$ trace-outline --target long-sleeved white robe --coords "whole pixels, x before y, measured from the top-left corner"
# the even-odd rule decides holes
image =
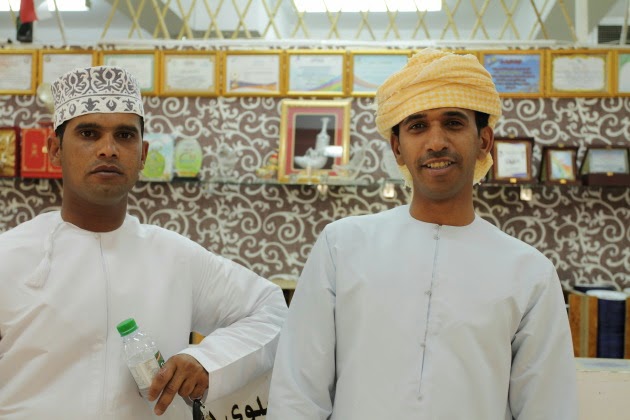
[[[552,263],[532,247],[505,234],[478,216],[470,225],[462,227],[440,226],[419,221],[410,216],[408,206],[402,206],[379,214],[346,218],[328,225],[317,240],[300,277],[281,336],[272,378],[267,420],[363,420],[367,419],[470,420],[577,420],[576,375],[569,326],[558,277]]]
[[[153,335],[165,359],[177,353],[186,353],[195,357],[211,375],[207,400],[212,400],[232,392],[271,368],[281,325],[287,311],[281,289],[242,266],[209,252],[197,244],[177,234],[155,226],[143,225],[134,217],[128,215],[120,229],[106,233],[92,233],[62,221],[59,212],[50,212],[24,223],[0,236],[0,418],[15,419],[135,419],[152,418],[152,411],[140,396],[122,355],[122,341],[116,329],[118,323],[129,317],[135,318],[140,327]],[[208,335],[199,346],[188,348],[190,330]]]

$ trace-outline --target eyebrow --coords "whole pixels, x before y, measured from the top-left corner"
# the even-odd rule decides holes
[[[427,118],[427,114],[423,113],[418,113],[409,116],[402,121],[401,124],[407,124],[418,120],[422,120]],[[441,115],[448,117],[456,117],[468,120],[469,118],[467,114],[461,111],[453,110],[451,111],[446,111]]]
[[[91,123],[81,123],[77,125],[74,129],[76,131],[94,129],[103,129],[102,125],[95,123]],[[131,131],[139,134],[139,129],[133,125],[121,124],[114,127],[115,131]]]

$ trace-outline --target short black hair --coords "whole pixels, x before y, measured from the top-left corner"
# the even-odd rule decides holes
[[[488,126],[489,120],[490,115],[479,111],[475,111],[475,120],[479,136],[481,129],[482,129]],[[394,135],[399,136],[399,123],[392,127],[392,131]]]
[[[68,121],[69,120],[65,121],[55,129],[55,134],[58,139],[59,137],[60,145],[61,145],[65,131]],[[144,133],[144,118],[139,116],[140,120],[140,125],[141,137],[143,137]]]

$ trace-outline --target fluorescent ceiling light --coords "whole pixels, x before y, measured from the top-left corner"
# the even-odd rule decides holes
[[[347,12],[363,12],[367,11],[374,12],[385,12],[389,9],[391,11],[407,12],[424,11],[441,11],[442,0],[318,0],[293,0],[299,12],[318,13],[322,13],[327,11],[334,12],[340,11]]]
[[[57,5],[59,11],[85,11],[89,10],[86,4],[86,0],[56,0]],[[18,11],[20,8],[20,0],[11,0],[7,1],[2,1],[0,5],[0,11],[9,11],[9,2],[13,11]],[[48,11],[55,11],[55,4],[54,0],[47,0],[48,6]],[[36,10],[40,4],[46,1],[36,0],[35,1]]]

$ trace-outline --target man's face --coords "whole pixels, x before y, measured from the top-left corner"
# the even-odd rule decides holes
[[[391,135],[391,145],[398,164],[407,166],[412,176],[414,192],[414,196],[434,202],[440,202],[456,199],[467,199],[472,196],[473,176],[476,162],[487,154],[492,147],[493,135],[492,129],[485,127],[478,133],[474,111],[458,108],[439,108],[416,113],[403,120],[399,125],[399,136]]]
[[[117,204],[127,199],[127,194],[136,182],[146,159],[148,143],[142,141],[140,117],[135,114],[120,113],[110,114],[97,113],[80,116],[68,121],[61,144],[58,139],[51,140],[50,147],[51,160],[55,164],[62,166],[64,187],[64,201],[87,207],[91,205],[106,206]]]

